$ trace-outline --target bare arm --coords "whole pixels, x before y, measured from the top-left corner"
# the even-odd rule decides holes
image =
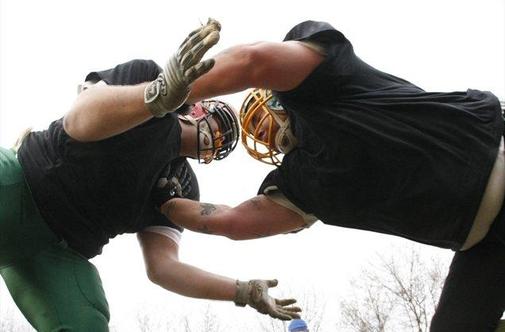
[[[171,240],[162,235],[150,232],[140,232],[137,236],[143,252],[147,273],[150,280],[163,288],[188,297],[201,298],[217,300],[224,300],[233,301],[236,290],[236,281],[229,278],[207,272],[193,266],[180,262],[178,258],[178,245]]]
[[[260,280],[238,281],[225,277],[207,272],[190,265],[180,262],[178,258],[178,245],[173,241],[159,234],[146,231],[138,233],[138,238],[143,251],[148,276],[151,281],[166,289],[185,296],[208,299],[233,301],[240,306],[248,305],[260,312],[282,320],[289,320],[300,317],[298,313],[301,309],[292,305],[297,301],[293,299],[274,299],[268,293],[269,288],[277,286],[277,280]]]
[[[64,128],[69,135],[78,141],[96,141],[116,135],[136,126],[154,116],[161,117],[170,112],[174,111],[186,101],[193,81],[210,70],[214,63],[212,59],[200,61],[209,48],[216,44],[219,39],[220,23],[210,18],[207,23],[190,33],[180,46],[178,50],[167,62],[162,71],[154,81],[133,86],[103,86],[90,88],[79,95],[71,110],[64,118]]]
[[[71,109],[64,117],[64,128],[68,135],[77,140],[82,141],[96,141],[110,137],[119,134],[136,126],[144,122],[152,117],[144,102],[144,90],[147,83],[133,86],[111,86],[103,85],[89,88],[83,91],[76,99]]]
[[[270,89],[278,91],[288,91],[298,86],[325,58],[319,53],[297,41],[289,41],[285,42],[263,42],[234,46],[218,54],[215,58],[215,65],[209,72],[195,81],[188,101],[194,102],[211,97],[238,92],[253,87]]]
[[[185,228],[198,232],[225,236],[237,240],[251,239],[275,235],[297,230],[305,226],[303,219],[300,215],[287,208],[280,205],[269,199],[264,195],[259,195],[233,208],[223,205],[217,205],[178,198],[167,201],[161,208],[162,212],[173,222],[180,225]]]

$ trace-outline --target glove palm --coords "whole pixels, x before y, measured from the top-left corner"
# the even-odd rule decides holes
[[[246,304],[254,308],[259,312],[281,320],[291,320],[296,318],[300,318],[299,312],[302,310],[298,307],[293,307],[292,304],[296,303],[296,299],[275,299],[268,294],[268,289],[277,286],[278,282],[277,280],[259,280],[255,279],[247,282],[237,281],[237,293],[234,301],[237,306],[245,306]]]

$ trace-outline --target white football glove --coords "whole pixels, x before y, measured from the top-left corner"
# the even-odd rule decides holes
[[[268,294],[268,288],[277,286],[278,282],[277,280],[259,280],[241,281],[237,280],[237,290],[234,301],[237,306],[245,306],[246,304],[254,308],[259,312],[281,320],[290,320],[300,318],[299,312],[301,312],[301,308],[290,306],[296,302],[296,299],[275,299]]]
[[[144,91],[144,101],[151,113],[156,117],[163,117],[166,113],[173,112],[183,104],[187,99],[191,89],[191,84],[198,78],[210,70],[214,64],[214,60],[210,59],[200,62],[204,54],[214,45],[218,42],[221,26],[219,22],[210,18],[207,23],[190,33],[181,45],[176,53],[167,62],[162,73],[153,81],[148,84]]]

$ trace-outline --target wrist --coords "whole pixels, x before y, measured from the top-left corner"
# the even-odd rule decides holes
[[[147,108],[154,117],[163,117],[167,112],[163,106],[161,100],[162,95],[166,95],[167,83],[164,74],[160,74],[155,80],[147,84],[144,90],[144,102]]]
[[[236,291],[235,295],[234,300],[235,305],[238,306],[244,307],[248,303],[250,291],[250,286],[249,282],[242,281],[238,280],[236,280]]]

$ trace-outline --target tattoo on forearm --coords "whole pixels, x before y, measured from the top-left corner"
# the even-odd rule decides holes
[[[202,203],[200,204],[201,208],[200,214],[203,216],[206,216],[211,214],[217,209],[215,205],[208,203]]]

